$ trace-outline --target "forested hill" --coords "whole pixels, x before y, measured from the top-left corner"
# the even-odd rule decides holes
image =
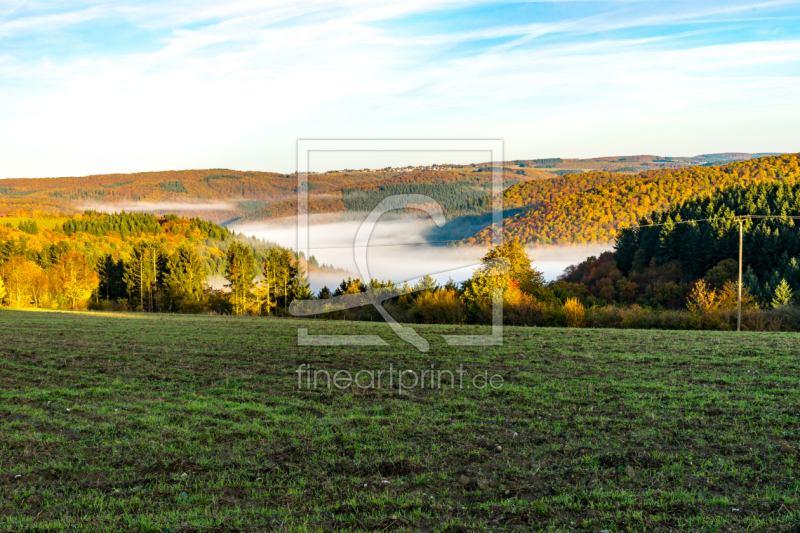
[[[666,265],[677,264],[685,279],[690,280],[704,277],[714,267],[726,260],[733,260],[738,263],[739,241],[739,224],[732,217],[746,215],[755,216],[743,223],[743,257],[744,281],[751,294],[763,302],[768,302],[783,279],[800,295],[800,221],[782,217],[800,216],[800,185],[792,179],[769,183],[764,182],[727,188],[712,195],[694,199],[640,220],[641,227],[623,229],[617,237],[615,259],[617,267],[625,275],[644,271],[650,267],[662,268]],[[706,219],[711,221],[687,222]]]
[[[677,205],[698,196],[712,193],[728,186],[775,181],[794,183],[800,178],[799,154],[787,154],[736,162],[722,166],[706,166],[648,171],[613,179],[598,173],[594,178],[598,182],[607,181],[592,188],[565,195],[554,194],[555,187],[543,187],[538,183],[523,183],[510,187],[504,195],[506,208],[516,205],[533,205],[530,209],[506,219],[504,229],[506,238],[515,238],[524,243],[553,244],[602,242],[613,241],[621,227],[629,226],[650,213]],[[471,244],[488,244],[491,240],[490,228],[485,228],[464,242]],[[591,178],[582,174],[581,179]]]
[[[197,218],[185,219],[172,215],[157,217],[151,214],[137,213],[107,215],[94,212],[87,212],[82,215],[59,218],[26,218],[20,219],[0,218],[0,266],[12,256],[21,256],[46,269],[64,253],[73,252],[83,255],[90,266],[100,264],[106,256],[119,260],[126,261],[130,259],[135,248],[143,243],[156,242],[170,252],[184,244],[189,244],[195,249],[208,275],[222,275],[225,263],[225,252],[231,242],[238,241],[246,242],[256,250],[268,251],[273,248],[278,248],[277,244],[244,237],[214,223]]]
[[[238,302],[210,287],[209,283],[219,286],[224,275],[227,281],[245,279],[250,285],[257,276],[271,277],[260,285],[252,304],[260,311],[285,310],[296,295],[308,295],[306,272],[339,271],[273,243],[239,234],[211,222],[199,219],[186,219],[173,215],[161,217],[143,213],[104,214],[88,211],[84,214],[66,217],[0,218],[0,304],[4,301],[15,307],[73,308],[83,309],[90,305],[96,308],[179,312],[230,311]]]
[[[0,215],[62,214],[75,215],[89,209],[109,212],[140,211],[162,214],[173,213],[186,217],[198,217],[219,223],[258,221],[296,215],[297,174],[219,169],[204,169],[118,174],[109,174],[75,177],[0,180]],[[448,219],[484,215],[490,211],[487,193],[491,187],[491,163],[463,165],[441,164],[427,166],[389,167],[378,169],[350,169],[309,174],[310,211],[317,213],[339,213],[370,210],[386,196],[413,192],[428,195],[443,204],[448,212]],[[506,209],[519,210],[607,183],[625,180],[641,170],[674,168],[692,165],[710,165],[751,158],[751,154],[727,153],[691,157],[628,156],[587,159],[553,158],[503,161],[505,187],[523,183],[532,183],[527,189],[517,188],[519,195],[506,198]],[[471,235],[475,230],[471,229],[462,236]]]
[[[80,177],[0,180],[0,215],[22,210],[31,210],[46,214],[78,214],[89,208],[112,210],[145,210],[157,213],[178,213],[185,216],[197,216],[217,222],[224,222],[262,208],[266,205],[296,196],[297,178],[296,174],[286,174],[218,169],[191,170],[99,175]],[[315,176],[315,187],[320,192],[373,179],[373,174],[344,174]]]

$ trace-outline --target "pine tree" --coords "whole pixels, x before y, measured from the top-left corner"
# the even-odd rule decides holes
[[[2,277],[0,277],[0,304],[1,304],[6,295],[6,291],[4,283]]]
[[[289,282],[292,278],[292,254],[287,250],[281,250],[273,247],[268,253],[263,266],[263,272],[265,280],[269,287],[271,303],[276,309],[279,302],[284,304],[284,308],[288,299],[287,291],[289,287]]]
[[[743,289],[747,289],[758,301],[764,301],[761,289],[761,284],[752,267],[748,266],[743,277]]]
[[[160,291],[166,269],[166,252],[160,243],[153,241],[136,244],[132,252],[132,259],[125,264],[123,280],[127,288],[129,301],[134,309],[152,312],[159,310]]]
[[[312,298],[312,292],[308,278],[302,265],[298,259],[296,263],[292,287],[292,299],[306,300]]]
[[[166,273],[164,277],[165,299],[165,307],[173,311],[182,310],[188,308],[195,308],[205,299],[206,272],[201,259],[193,247],[187,244],[183,244],[174,251],[167,262]]]
[[[97,261],[97,269],[99,277],[99,284],[98,291],[100,298],[110,302],[125,297],[126,293],[126,287],[123,279],[125,268],[125,264],[123,260],[115,260],[111,254],[105,254]]]
[[[793,291],[785,279],[782,279],[779,285],[776,287],[772,304],[773,308],[780,308],[788,305],[791,301],[793,295]]]
[[[269,315],[274,304],[270,297],[270,285],[266,278],[255,283],[252,293],[255,300],[254,304],[254,308],[257,314],[261,315],[265,313]]]
[[[256,277],[254,256],[251,248],[238,242],[233,242],[228,248],[226,255],[227,261],[225,272],[225,277],[230,283],[226,286],[231,288],[231,301],[234,314],[242,314],[246,312],[248,305],[248,299]]]
[[[439,287],[436,281],[431,275],[426,275],[418,281],[413,287],[413,292],[417,294],[417,297],[421,296],[421,293],[432,293],[438,291]]]
[[[616,253],[615,257],[618,268],[626,275],[631,271],[634,259],[634,255],[638,247],[637,236],[636,231],[632,228],[624,228],[619,232],[615,238],[614,248]]]
[[[317,298],[320,299],[329,299],[333,296],[330,290],[327,286],[323,286],[318,293]]]

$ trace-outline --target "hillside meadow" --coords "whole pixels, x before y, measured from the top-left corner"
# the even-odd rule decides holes
[[[488,326],[415,326],[431,343],[431,352],[421,353],[391,335],[385,323],[252,317],[16,310],[2,309],[0,323],[0,530],[197,531],[796,531],[800,518],[798,334],[506,327],[501,347],[447,347],[441,334],[489,334]],[[442,387],[309,388],[297,373],[302,364],[331,372],[387,369],[464,371],[464,386],[446,378]],[[381,334],[388,347],[297,347],[297,327],[308,327],[311,334]],[[503,379],[500,387],[475,387],[474,377],[484,372]]]

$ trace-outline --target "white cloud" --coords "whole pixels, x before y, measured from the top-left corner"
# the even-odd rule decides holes
[[[735,16],[739,28],[767,15],[781,16],[783,1],[666,5],[648,2],[614,3],[599,13],[544,21],[490,23],[465,30],[426,26],[418,31],[406,18],[466,5],[462,2],[231,2],[80,3],[65,7],[35,1],[0,9],[0,41],[18,39],[0,54],[0,83],[7,87],[0,95],[0,177],[59,175],[207,167],[292,171],[295,141],[299,137],[504,137],[509,157],[606,155],[642,151],[676,156],[710,151],[712,145],[731,150],[792,150],[800,139],[786,126],[800,119],[797,85],[800,40],[788,35],[776,40],[733,39],[723,31]],[[123,23],[153,34],[137,46],[104,47],[82,33]],[[67,42],[66,49],[52,43],[24,45],[27,36],[51,35],[54,43]],[[634,27],[639,34],[613,33]]]

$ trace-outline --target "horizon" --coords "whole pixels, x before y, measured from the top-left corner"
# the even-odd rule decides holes
[[[583,158],[556,156],[551,156],[539,158],[530,158],[522,157],[511,159],[505,158],[502,163],[537,159],[560,158],[566,160],[588,161],[615,158],[644,157],[657,157],[675,159],[690,159],[714,156],[746,155],[752,158],[769,157],[797,152],[763,152],[753,153],[734,151],[726,151],[724,152],[705,153],[694,155],[626,154],[601,156],[590,158]],[[205,168],[162,169],[158,170],[151,169],[132,172],[112,172],[77,175],[43,176],[24,176],[0,177],[0,180],[27,179],[46,179],[75,178],[110,175],[131,175],[148,173],[171,172],[202,171],[210,170],[244,172],[258,172],[282,174],[295,174],[296,170],[284,173],[268,169],[254,169],[209,167]],[[435,162],[426,162],[354,168],[345,166],[339,167],[324,166],[318,170],[309,170],[309,174],[332,172],[345,172],[378,171],[385,168],[396,169],[407,167],[451,166],[467,166],[471,164],[487,164],[492,162],[488,160],[477,160],[466,162],[451,162],[434,155],[423,155]],[[379,159],[384,152],[371,153],[363,152],[373,162]],[[339,154],[334,154],[333,160],[340,160]],[[717,164],[721,165],[737,161],[733,160]]]

